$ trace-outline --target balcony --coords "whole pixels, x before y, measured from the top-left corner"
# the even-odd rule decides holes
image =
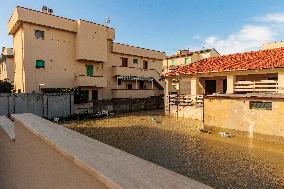
[[[101,76],[93,76],[91,77],[89,76],[80,75],[75,77],[75,83],[76,87],[93,87],[102,88],[107,87],[107,81],[105,77]]]
[[[126,89],[112,89],[112,92],[113,98],[146,98],[151,96],[155,96],[154,91],[155,90],[150,89],[146,90],[134,89],[130,90]]]

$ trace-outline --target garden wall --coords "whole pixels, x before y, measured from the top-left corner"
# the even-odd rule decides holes
[[[34,93],[22,93],[20,94],[0,94],[0,115],[10,116],[12,114],[28,113],[32,113],[41,117],[49,118],[60,117],[68,117],[74,114],[74,98],[73,94],[50,93],[46,94]]]

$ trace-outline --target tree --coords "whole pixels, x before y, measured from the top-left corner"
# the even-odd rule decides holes
[[[0,80],[0,93],[12,93],[12,92],[14,88],[13,83],[8,81],[8,79],[4,79],[6,80]]]

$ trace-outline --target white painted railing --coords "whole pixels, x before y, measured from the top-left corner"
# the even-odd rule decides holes
[[[234,89],[235,92],[238,93],[277,93],[278,91],[278,81],[276,80],[262,80],[258,81],[239,81],[235,82]]]

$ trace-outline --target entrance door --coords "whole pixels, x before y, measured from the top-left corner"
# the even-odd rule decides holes
[[[216,80],[206,80],[205,83],[205,94],[211,94],[216,93]]]

